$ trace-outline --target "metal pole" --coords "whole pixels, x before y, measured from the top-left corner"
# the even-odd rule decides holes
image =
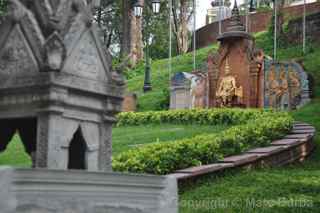
[[[277,0],[274,0],[274,61],[276,61],[277,57]]]
[[[222,5],[222,1],[224,0],[219,0],[219,13],[218,17],[219,21],[219,36],[222,32],[222,22],[221,17]]]
[[[248,13],[248,0],[245,0],[245,9],[246,17],[245,15],[246,23],[246,32],[248,32],[248,20],[249,22]]]
[[[307,53],[306,52],[306,0],[304,0],[303,15],[303,54]]]
[[[169,16],[170,16],[169,19],[169,85],[171,81],[172,65],[172,19],[171,21],[172,17],[172,8],[173,8],[172,4],[172,0],[169,0],[169,11],[170,9]]]
[[[197,10],[196,0],[193,0],[194,16],[194,24],[193,29],[194,27],[193,31],[194,29],[193,44],[193,69],[195,72],[196,68],[196,8]]]

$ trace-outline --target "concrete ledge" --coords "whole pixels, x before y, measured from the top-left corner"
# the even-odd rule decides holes
[[[232,156],[224,158],[225,159],[220,162],[225,163],[231,163],[235,166],[240,166],[256,160],[259,158],[260,158],[260,156],[256,154],[247,154],[245,153],[241,155]]]
[[[316,132],[315,128],[308,124],[299,122],[294,124],[293,131],[282,139],[273,141],[270,146],[249,150],[242,154],[228,157],[217,163],[213,164],[179,170],[169,176],[176,178],[181,183],[196,179],[202,176],[213,174],[217,174],[220,172],[226,171],[237,168],[248,168],[246,169],[254,168],[283,166],[298,161],[302,161],[314,150],[315,146],[313,139]]]
[[[175,178],[163,176],[139,175],[115,173],[106,173],[79,171],[62,171],[35,169],[24,169],[0,168],[0,185],[7,188],[0,188],[0,213],[71,213],[71,212],[84,213],[119,212],[124,213],[148,213],[152,212],[159,213],[178,213],[177,196],[177,186]]]

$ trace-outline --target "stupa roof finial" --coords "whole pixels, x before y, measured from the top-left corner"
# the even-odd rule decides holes
[[[241,22],[239,9],[238,8],[237,4],[237,0],[235,0],[234,4],[234,8],[232,10],[232,14],[231,19],[227,28],[228,33],[229,32],[234,31],[245,31],[245,28]]]
[[[237,0],[234,1],[234,6],[232,10],[232,15],[229,21],[225,32],[218,37],[217,40],[221,41],[227,38],[230,38],[241,37],[249,39],[253,39],[251,35],[247,32],[246,33],[246,29],[244,26],[241,21],[240,14],[237,2]]]

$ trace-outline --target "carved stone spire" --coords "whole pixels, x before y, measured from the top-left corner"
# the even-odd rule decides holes
[[[240,38],[253,39],[251,35],[248,33],[247,33],[245,28],[241,21],[239,10],[237,5],[237,1],[235,0],[234,7],[232,11],[232,15],[228,24],[226,30],[222,35],[218,36],[217,40],[220,41],[230,38]]]
[[[237,5],[237,1],[235,0],[234,7],[232,11],[232,15],[228,26],[227,29],[228,32],[237,31],[245,31],[245,28],[241,22],[239,10]]]

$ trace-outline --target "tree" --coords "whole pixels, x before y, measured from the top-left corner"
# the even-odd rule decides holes
[[[224,2],[224,6],[228,7],[228,9],[231,5],[231,1],[229,0],[225,0]]]
[[[193,0],[172,0],[173,4],[172,12],[173,14],[173,27],[174,25],[173,31],[175,35],[176,39],[177,50],[178,54],[186,53],[188,51],[189,45],[189,37],[188,24],[190,21],[194,12],[192,7],[191,6],[191,2],[192,4]]]
[[[122,23],[121,38],[121,56],[124,57],[130,55],[131,63],[133,66],[143,59],[143,45],[142,26],[143,18],[136,18],[133,12],[133,7],[134,1],[122,0],[121,2],[122,20],[121,18]],[[144,4],[144,0],[139,0],[142,5]]]
[[[156,15],[152,13],[151,7],[146,5],[144,8],[144,15],[140,18],[136,18],[133,13],[133,6],[136,0],[101,0],[101,5],[96,11],[95,18],[102,30],[102,36],[106,47],[110,49],[113,55],[120,56],[120,58],[124,58],[130,56],[132,66],[136,65],[139,61],[143,59],[143,52],[144,44],[150,35],[153,39],[150,45],[150,53],[152,58],[164,58],[168,56],[169,36],[168,28],[169,20],[169,10],[167,2],[163,1],[161,5],[161,13]],[[173,15],[172,19],[174,39],[172,42],[176,47],[173,52],[173,55],[180,54],[187,52],[190,42],[190,33],[188,29],[188,26],[193,14],[192,4],[193,0],[173,0],[173,7],[172,11]],[[142,4],[145,0],[139,0]]]
[[[113,54],[123,58],[129,57],[131,61],[130,65],[134,66],[139,61],[143,58],[142,27],[142,18],[136,18],[133,13],[133,6],[136,0],[101,0],[100,7],[96,9],[95,17],[96,21],[102,30],[102,36],[106,47],[110,49]],[[143,0],[139,0],[142,4],[143,4]]]
[[[119,26],[121,25],[121,21],[118,17],[120,16],[121,12],[120,5],[118,1],[112,0],[101,0],[100,5],[95,11],[94,17],[101,30],[102,34],[101,36],[103,40],[106,47],[110,49],[113,55],[117,55],[119,51],[117,51],[120,41],[120,33],[121,29]]]

